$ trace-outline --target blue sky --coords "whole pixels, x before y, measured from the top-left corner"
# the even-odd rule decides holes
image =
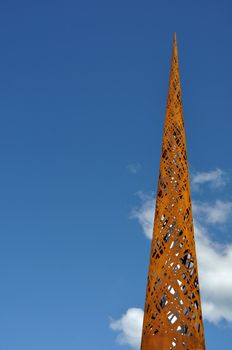
[[[231,2],[227,1],[117,1],[42,1],[5,2],[0,4],[0,116],[0,274],[1,278],[0,301],[0,350],[91,350],[129,350],[131,344],[121,320],[131,308],[142,309],[144,304],[150,242],[144,235],[149,228],[153,196],[156,188],[167,92],[173,32],[177,33],[189,162],[193,181],[193,193],[201,263],[202,288],[206,305],[205,332],[208,350],[228,349],[228,343],[232,341],[232,291],[230,266],[232,253],[231,218],[232,185],[231,176],[232,118],[231,114],[232,48]],[[121,335],[127,344],[121,345],[116,338]],[[205,250],[211,260],[203,259]],[[214,266],[205,263],[214,260]]]

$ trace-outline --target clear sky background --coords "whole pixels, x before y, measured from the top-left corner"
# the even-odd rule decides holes
[[[150,242],[143,233],[149,236],[150,210],[156,189],[168,84],[173,32],[177,31],[189,163],[193,181],[193,196],[200,239],[198,249],[203,297],[205,304],[205,333],[208,350],[228,349],[232,341],[232,247],[231,223],[232,193],[231,177],[232,123],[231,101],[232,61],[232,1],[136,1],[119,0],[115,1],[67,1],[11,1],[0,4],[0,282],[0,350],[128,350],[136,347],[126,332],[122,319],[131,308],[142,309],[144,304]]]

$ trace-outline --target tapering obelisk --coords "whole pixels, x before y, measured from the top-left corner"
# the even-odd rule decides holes
[[[169,86],[161,156],[153,234],[150,257],[142,336],[141,350],[204,350],[205,346],[198,276],[193,224],[186,144],[182,104],[176,36],[174,36]]]

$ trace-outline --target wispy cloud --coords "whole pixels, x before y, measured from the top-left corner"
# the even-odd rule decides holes
[[[199,221],[199,220],[206,223],[213,224],[225,224],[228,220],[230,217],[232,213],[232,202],[228,201],[225,201],[217,200],[213,203],[194,201],[193,204],[193,213],[195,218]]]
[[[225,186],[226,182],[226,176],[225,172],[218,168],[218,169],[206,172],[197,172],[192,174],[191,177],[191,181],[194,189],[200,188],[199,187],[199,186],[207,184],[215,188],[221,188]]]
[[[143,229],[143,231],[146,237],[151,239],[153,227],[154,214],[155,200],[154,198],[148,195],[146,195],[140,191],[140,192],[137,193],[137,195],[140,199],[140,206],[137,207],[132,210],[131,217],[138,220]]]
[[[226,225],[231,222],[232,202],[218,199],[214,202],[207,202],[193,201],[193,210],[195,234],[201,292],[203,313],[205,319],[212,323],[217,324],[224,320],[232,324],[232,243],[222,244],[213,240],[209,232],[213,230],[217,230],[219,224]],[[121,343],[127,344],[135,349],[139,349],[140,345],[142,328],[143,310],[131,308],[127,310],[126,314],[122,316],[119,320],[114,321],[116,326],[113,329],[120,332]],[[155,208],[155,199],[151,196],[145,195],[139,191],[140,205],[132,211],[132,217],[138,221],[142,228],[144,235],[148,238],[152,238],[154,212]],[[128,317],[135,310],[139,317]],[[124,321],[130,318],[130,324]],[[137,335],[137,340],[133,341],[136,337]]]
[[[131,163],[127,165],[127,169],[133,174],[135,175],[136,174],[140,171],[142,166],[141,165],[139,162],[134,162],[136,163]]]
[[[142,324],[143,320],[143,310],[138,308],[131,308],[127,310],[127,312],[118,320],[112,320],[110,324],[111,329],[115,331],[119,332],[119,334],[117,338],[117,341],[121,344],[129,345],[135,349],[139,349],[140,348],[141,338]]]
[[[223,245],[216,242],[211,239],[210,238],[206,227],[203,227],[200,223],[195,220],[195,235],[197,243],[197,252],[199,271],[199,276],[201,288],[203,315],[209,321],[216,324],[224,319],[232,324],[232,268],[231,270],[232,262],[232,244]]]

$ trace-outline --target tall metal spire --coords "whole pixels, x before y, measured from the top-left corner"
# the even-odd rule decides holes
[[[205,345],[198,277],[197,261],[194,236],[188,168],[180,82],[176,36],[175,33],[174,38],[168,95],[161,156],[153,234],[150,256],[150,260],[144,317],[141,350],[205,350]]]

